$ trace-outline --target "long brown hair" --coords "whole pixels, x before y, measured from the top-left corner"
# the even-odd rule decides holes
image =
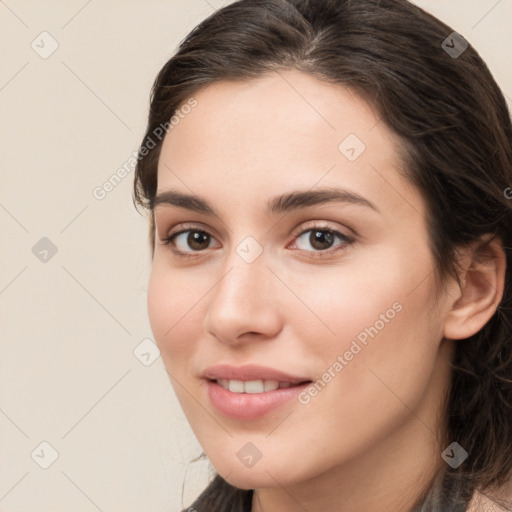
[[[443,448],[455,440],[470,454],[458,468],[444,467],[413,509],[421,512],[465,510],[475,489],[490,494],[510,480],[512,468],[512,193],[512,139],[512,125],[504,97],[480,55],[447,25],[405,0],[241,0],[219,9],[201,23],[183,40],[174,56],[164,65],[154,83],[147,129],[142,142],[134,183],[134,202],[150,210],[150,249],[154,250],[154,222],[152,207],[157,188],[157,167],[162,139],[149,151],[143,151],[159,126],[165,125],[185,101],[205,85],[222,80],[246,81],[273,70],[295,69],[332,83],[350,87],[376,108],[385,124],[401,138],[407,178],[420,190],[427,204],[429,240],[439,284],[449,276],[457,277],[456,250],[488,234],[501,238],[506,254],[506,273],[503,297],[492,319],[476,334],[465,340],[457,340],[452,369],[452,378],[445,405],[446,429]],[[203,510],[218,512],[237,492],[217,475],[209,487]]]

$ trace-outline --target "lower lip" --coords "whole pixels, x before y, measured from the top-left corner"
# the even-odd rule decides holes
[[[236,419],[249,420],[254,420],[259,418],[292,400],[303,390],[308,387],[311,383],[307,383],[295,386],[262,393],[234,393],[224,388],[215,382],[208,380],[207,385],[209,398],[216,409],[225,416]]]

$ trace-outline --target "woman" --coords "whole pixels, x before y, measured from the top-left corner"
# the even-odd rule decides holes
[[[153,88],[148,127],[141,146],[135,180],[135,200],[150,211],[152,266],[148,295],[149,318],[162,358],[183,410],[217,475],[189,510],[217,512],[512,510],[510,487],[512,464],[512,352],[511,333],[512,159],[512,127],[504,98],[478,53],[448,26],[404,0],[240,0],[214,13],[191,32],[159,74]]]

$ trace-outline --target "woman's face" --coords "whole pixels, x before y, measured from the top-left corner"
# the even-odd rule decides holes
[[[428,247],[424,200],[400,174],[396,139],[369,106],[346,87],[332,85],[296,71],[269,74],[247,83],[215,82],[193,96],[198,103],[186,109],[164,140],[158,168],[158,198],[155,205],[156,243],[148,296],[150,323],[164,363],[188,421],[216,470],[233,485],[246,488],[292,485],[357,464],[375,468],[394,456],[394,466],[405,472],[430,450],[442,393],[450,378],[446,362],[452,354],[449,342],[443,341],[443,316],[451,304],[446,294],[435,303],[433,260]],[[216,365],[231,365],[232,373],[210,371]],[[212,379],[230,379],[231,392]],[[252,373],[240,367],[259,365]],[[297,378],[272,374],[274,370]],[[171,234],[171,244],[161,242]]]

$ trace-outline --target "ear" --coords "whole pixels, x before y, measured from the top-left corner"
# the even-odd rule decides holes
[[[454,297],[450,299],[451,308],[446,315],[444,326],[443,336],[448,339],[465,339],[477,333],[490,319],[494,314],[503,296],[506,265],[506,257],[501,240],[497,236],[492,238],[488,235],[464,250],[461,263],[462,271],[461,278],[462,288],[457,285],[457,292]]]

